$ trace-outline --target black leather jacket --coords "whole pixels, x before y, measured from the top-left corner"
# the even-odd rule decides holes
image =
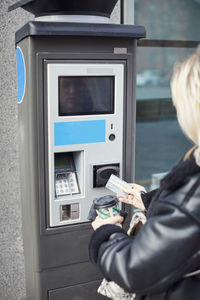
[[[200,299],[200,274],[189,276],[185,274],[199,270],[200,268],[200,168],[196,164],[193,155],[185,161],[181,160],[161,182],[160,188],[154,193],[148,193],[143,197],[150,202],[147,215],[148,220],[136,237],[129,237],[123,229],[118,226],[112,225],[105,225],[96,230],[92,236],[89,247],[89,252],[90,260],[99,267],[104,277],[115,282],[127,291],[136,293],[136,300],[196,300]]]

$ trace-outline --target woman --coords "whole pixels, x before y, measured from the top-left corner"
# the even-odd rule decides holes
[[[171,84],[173,102],[177,111],[177,118],[184,133],[192,140],[195,145],[161,181],[160,188],[149,193],[141,193],[139,200],[135,195],[139,192],[144,190],[142,186],[134,185],[128,192],[128,200],[119,196],[119,200],[143,208],[143,201],[147,212],[147,221],[140,231],[134,238],[129,236],[120,226],[116,226],[121,220],[119,216],[108,221],[112,224],[107,224],[97,217],[92,225],[95,230],[90,241],[89,250],[90,260],[99,268],[106,279],[114,281],[126,291],[132,293],[136,293],[136,300],[200,300],[200,48],[196,53],[175,68]]]

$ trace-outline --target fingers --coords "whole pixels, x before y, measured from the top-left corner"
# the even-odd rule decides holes
[[[123,217],[119,215],[106,219],[108,220],[108,224],[112,224],[115,225],[123,222],[124,221],[124,217]]]
[[[145,207],[142,200],[140,195],[138,193],[136,198],[136,194],[135,192],[130,194],[129,195],[128,193],[127,198],[121,197],[123,196],[118,196],[119,201],[120,201],[124,203],[129,204],[142,210],[145,210]]]
[[[146,210],[144,205],[142,201],[137,201],[137,200],[133,202],[134,204],[133,203],[134,207],[135,207],[141,210],[145,211]]]
[[[124,221],[124,218],[122,216],[118,215],[118,216],[111,217],[107,219],[101,219],[98,215],[96,218],[91,224],[94,230],[95,230],[101,226],[109,224],[118,225]]]
[[[135,205],[133,204],[134,200],[134,199],[132,195],[128,195],[128,197],[126,198],[122,197],[118,197],[119,201],[127,204]]]
[[[121,196],[118,197],[118,198],[120,202],[124,202],[122,203],[133,205],[133,200],[132,196],[127,196],[129,197],[125,198]]]
[[[124,192],[125,192],[130,195],[133,195],[135,197],[139,200],[141,200],[141,197],[140,192],[137,191],[133,189],[130,189],[124,188]]]
[[[130,185],[133,186],[131,187],[139,192],[143,192],[141,191],[146,192],[146,189],[142,186],[138,184],[134,183]]]
[[[98,227],[99,221],[99,219],[100,219],[98,215],[93,222],[92,221],[91,225],[95,231]]]

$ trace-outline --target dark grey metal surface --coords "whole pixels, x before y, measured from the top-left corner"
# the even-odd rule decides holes
[[[69,287],[56,290],[49,291],[49,300],[58,300],[69,299],[74,300],[72,299],[92,300],[94,294],[98,288],[101,282],[102,281],[95,281],[97,282],[92,282],[79,285],[75,286],[71,286]],[[96,300],[108,299],[107,297],[103,297],[99,294],[96,295]]]
[[[107,37],[49,36],[31,36],[22,40],[18,45],[22,48],[26,64],[26,86],[25,97],[19,108],[20,153],[22,209],[24,244],[27,294],[27,300],[42,300],[53,299],[66,300],[76,296],[76,285],[80,293],[80,299],[87,299],[83,291],[90,294],[89,299],[105,299],[96,293],[97,282],[102,277],[98,270],[88,261],[88,244],[92,231],[90,223],[71,225],[55,228],[48,228],[48,190],[47,137],[46,88],[45,61],[76,61],[83,62],[87,61],[125,63],[125,80],[127,79],[125,86],[124,139],[124,157],[125,171],[122,177],[129,182],[133,182],[134,164],[135,100],[135,54],[136,40],[132,38]],[[127,48],[127,54],[116,54],[116,49]],[[131,210],[127,205],[125,209],[130,214],[125,224],[126,229],[131,215]],[[90,292],[84,286],[92,286]]]
[[[29,4],[35,0],[18,0],[20,1],[15,1],[17,2],[8,7],[8,11],[11,11],[20,7],[22,7]]]
[[[46,15],[64,14],[63,15],[71,14],[78,15],[76,14],[94,15],[110,17],[111,14],[118,0],[67,0],[63,1],[49,0],[20,0],[16,2],[16,3],[9,7],[9,12],[17,8],[21,7],[26,10],[37,16]]]
[[[26,37],[31,36],[53,36],[87,36],[112,37],[128,37],[137,38],[137,39],[146,37],[146,32],[143,26],[130,25],[110,24],[104,24],[82,23],[77,23],[55,22],[46,22],[30,21],[17,31],[15,35],[15,40],[17,44]]]

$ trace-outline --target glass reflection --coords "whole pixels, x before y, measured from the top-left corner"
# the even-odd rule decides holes
[[[183,40],[199,40],[200,14],[200,0],[172,0],[174,1],[168,0],[163,1],[153,0],[150,1],[146,0],[135,0],[135,9],[134,7],[135,15],[135,24],[138,25],[143,24],[147,30],[147,35],[148,39]]]
[[[136,182],[143,185],[148,189],[155,188],[159,181],[178,159],[191,147],[191,143],[186,139],[181,130],[176,119],[176,112],[172,104],[170,88],[170,79],[173,69],[174,62],[182,61],[187,56],[194,51],[192,49],[168,48],[138,47],[137,59],[138,63],[137,68],[137,87],[136,92],[137,104],[136,143],[136,153],[135,174]]]
[[[104,114],[109,114],[114,113],[114,77],[112,76],[64,76],[59,77],[59,116],[76,115]]]

